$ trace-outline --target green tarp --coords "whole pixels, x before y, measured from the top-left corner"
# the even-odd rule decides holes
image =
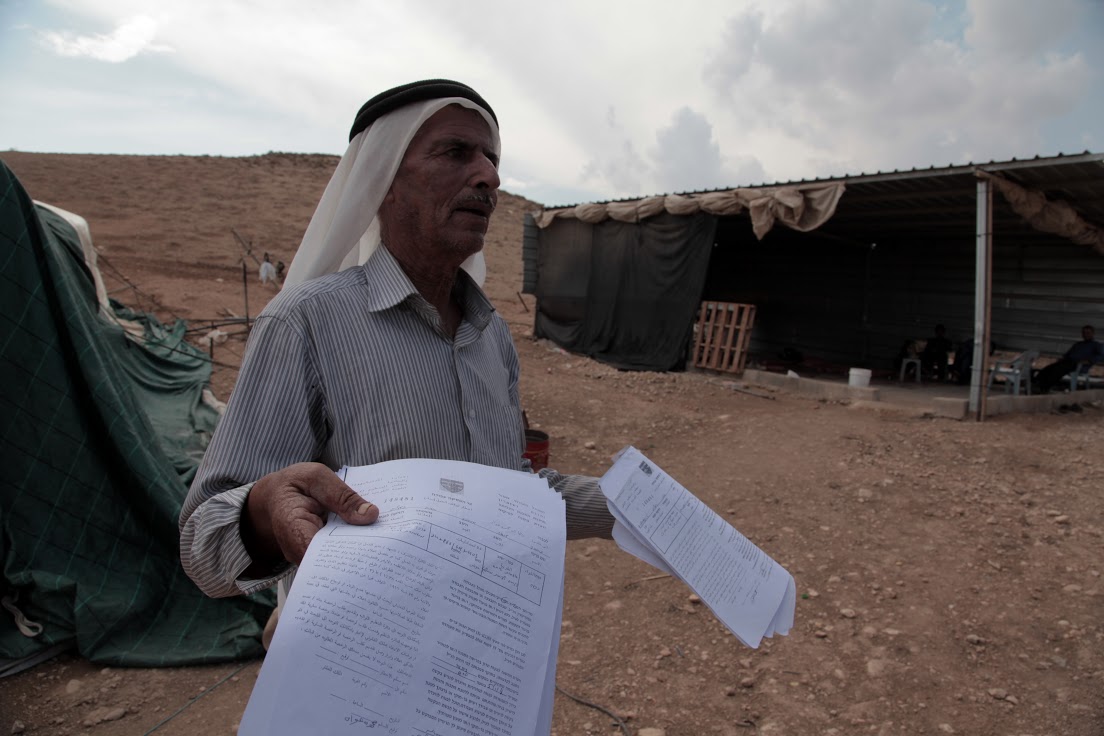
[[[168,330],[150,316],[130,313],[115,304],[115,317],[140,321],[147,339],[133,340],[114,319],[100,314],[93,281],[74,230],[62,217],[34,205],[10,170],[0,161],[0,435],[4,450],[0,468],[0,551],[4,561],[0,592],[6,605],[0,609],[0,671],[69,645],[94,662],[114,665],[155,666],[217,662],[261,655],[260,634],[273,604],[271,596],[215,600],[206,598],[184,574],[179,564],[177,518],[185,494],[217,416],[199,401],[211,368],[203,353],[183,341],[183,322]],[[36,637],[20,632],[12,607],[43,628]]]

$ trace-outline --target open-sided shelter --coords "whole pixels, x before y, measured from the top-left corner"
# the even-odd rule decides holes
[[[757,307],[749,351],[768,358],[789,351],[844,366],[891,368],[904,340],[925,337],[941,322],[956,342],[973,338],[979,346],[991,340],[1001,349],[1059,353],[1078,338],[1081,324],[1104,323],[1104,153],[1083,154],[858,175],[544,209],[528,222],[524,252],[526,290],[537,297],[535,333],[567,348],[625,368],[666,370],[678,367],[687,356],[697,313],[702,301],[736,302]]]

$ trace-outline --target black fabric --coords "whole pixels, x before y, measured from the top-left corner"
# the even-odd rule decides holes
[[[684,367],[693,325],[706,276],[716,227],[716,218],[708,215],[684,217],[662,214],[637,224],[608,221],[592,226],[573,219],[557,220],[540,232],[535,335],[549,339],[569,351],[583,354],[622,369],[665,371]]]
[[[350,132],[349,141],[383,115],[404,106],[423,101],[451,97],[458,97],[472,101],[488,112],[497,124],[497,117],[492,109],[481,96],[470,87],[455,81],[440,79],[433,79],[414,82],[399,86],[378,94],[369,100],[361,107],[356,116]]]

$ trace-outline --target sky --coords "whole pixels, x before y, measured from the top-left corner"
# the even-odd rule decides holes
[[[0,151],[246,156],[271,152],[343,154],[354,114],[369,96],[416,79],[444,77],[469,83],[494,107],[502,130],[502,189],[548,206],[839,175],[1104,150],[1104,0],[597,0],[485,2],[326,0],[0,0]]]

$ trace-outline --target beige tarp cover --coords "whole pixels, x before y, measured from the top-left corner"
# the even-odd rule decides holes
[[[602,204],[582,204],[574,207],[544,210],[536,217],[539,228],[546,228],[556,218],[575,218],[590,224],[595,224],[607,219],[623,222],[634,223],[663,212],[675,215],[692,215],[700,212],[721,216],[736,215],[746,209],[752,221],[754,234],[761,240],[777,221],[800,232],[808,232],[824,224],[833,214],[845,188],[843,183],[833,183],[737,189],[696,194],[658,196],[629,201],[613,202]]]
[[[1000,191],[1013,210],[1022,217],[1035,229],[1065,237],[1078,244],[1091,246],[1099,253],[1104,254],[1104,230],[1086,221],[1066,202],[1048,200],[1043,193],[1025,188],[1003,177],[987,172],[979,170],[976,175],[992,182],[996,189]]]

